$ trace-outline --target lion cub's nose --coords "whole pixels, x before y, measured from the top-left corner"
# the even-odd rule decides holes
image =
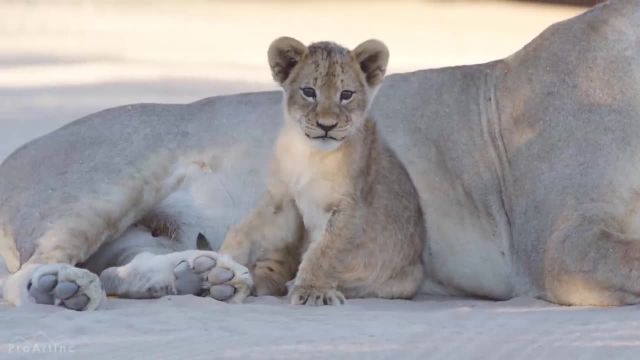
[[[331,124],[330,125],[322,124],[321,122],[317,121],[316,124],[319,128],[328,133],[330,131],[336,127],[337,125],[337,123]]]

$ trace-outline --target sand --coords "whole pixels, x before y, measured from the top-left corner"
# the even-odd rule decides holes
[[[214,300],[189,296],[174,296],[156,300],[132,300],[110,299],[105,309],[89,313],[73,312],[54,307],[38,306],[16,309],[0,305],[1,339],[0,354],[12,354],[6,358],[30,357],[24,350],[59,349],[45,353],[45,358],[138,359],[220,359],[299,359],[303,358],[386,359],[485,359],[636,359],[640,353],[640,324],[637,307],[603,309],[561,307],[530,299],[515,299],[504,302],[443,298],[419,298],[413,301],[369,300],[353,300],[343,307],[328,307],[314,308],[289,306],[284,299],[270,297],[250,298],[247,304],[229,305]]]

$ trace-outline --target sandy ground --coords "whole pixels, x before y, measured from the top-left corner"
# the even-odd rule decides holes
[[[355,300],[342,307],[305,308],[289,306],[281,299],[267,297],[250,299],[248,304],[230,305],[189,295],[153,300],[112,300],[105,309],[91,313],[79,313],[52,307],[38,306],[16,309],[0,306],[0,353],[2,358],[40,358],[144,359],[387,359],[637,359],[640,352],[640,324],[637,307],[609,309],[565,308],[529,299],[515,299],[504,303],[465,299],[420,298],[413,301]]]
[[[21,144],[78,117],[108,107],[135,102],[186,102],[218,94],[273,88],[265,62],[265,48],[273,38],[285,34],[309,41],[332,38],[352,47],[369,36],[386,40],[392,52],[391,72],[493,60],[516,51],[550,23],[578,14],[581,9],[512,3],[450,2],[371,2],[363,12],[364,2],[313,2],[294,6],[269,2],[183,2],[65,1],[24,2],[0,2],[0,160]],[[298,358],[567,359],[638,358],[640,351],[640,320],[637,307],[606,309],[560,307],[529,299],[495,302],[467,299],[420,298],[414,301],[355,300],[340,308],[289,307],[282,298],[253,298],[245,305],[228,305],[208,299],[185,296],[149,301],[111,299],[104,310],[91,313],[78,313],[52,307],[34,305],[17,309],[0,304],[0,359],[38,358],[147,359]]]

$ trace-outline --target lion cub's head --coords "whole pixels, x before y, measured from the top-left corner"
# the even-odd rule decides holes
[[[269,49],[268,57],[273,77],[283,87],[285,94],[285,111],[287,119],[298,124],[302,132],[317,148],[329,151],[337,149],[343,141],[362,127],[370,104],[384,77],[389,55],[387,47],[381,42],[376,40],[369,40],[350,50],[331,42],[321,42],[312,44],[308,47],[293,38],[284,37],[274,40]]]

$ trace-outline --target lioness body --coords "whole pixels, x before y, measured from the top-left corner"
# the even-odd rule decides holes
[[[640,230],[637,213],[640,164],[640,9],[635,1],[613,1],[572,20],[555,25],[514,56],[489,64],[423,71],[388,77],[370,111],[378,122],[378,129],[406,166],[416,186],[423,207],[429,241],[423,252],[426,291],[504,299],[516,296],[535,296],[560,304],[622,305],[640,302]],[[255,206],[264,190],[269,155],[281,124],[281,95],[275,92],[214,98],[187,105],[141,105],[118,108],[95,114],[28,144],[9,157],[0,168],[0,233],[2,254],[14,271],[42,247],[60,243],[57,261],[77,262],[86,261],[101,242],[119,239],[118,229],[136,222],[135,216],[118,216],[117,229],[94,223],[86,226],[105,235],[98,240],[81,236],[49,237],[51,228],[79,212],[86,217],[94,211],[86,199],[103,199],[102,194],[127,186],[129,173],[146,173],[156,157],[172,164],[178,160],[162,155],[169,151],[183,157],[201,153],[192,181],[166,198],[158,197],[155,206],[173,211],[183,226],[184,239],[195,239],[198,230],[207,236],[216,250],[230,225],[238,223]],[[117,214],[131,214],[124,206]]]

